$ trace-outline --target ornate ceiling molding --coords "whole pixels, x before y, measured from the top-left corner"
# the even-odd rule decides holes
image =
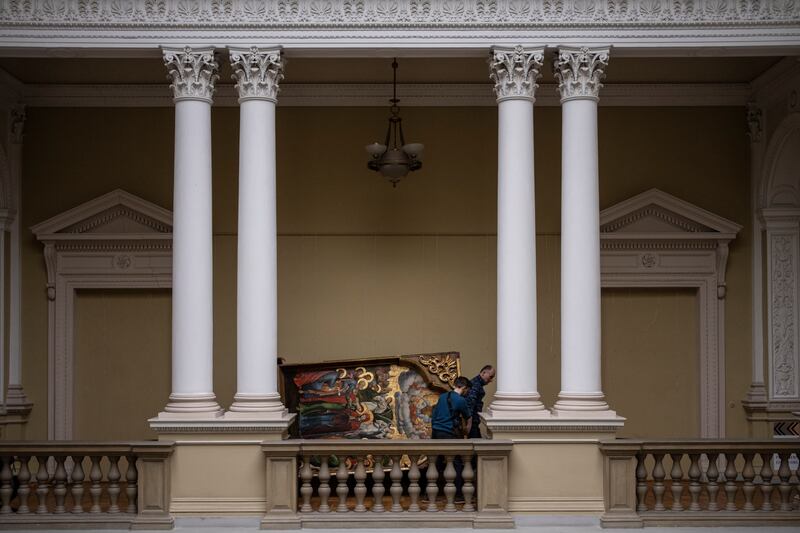
[[[800,2],[793,0],[119,0],[0,0],[0,43],[4,46],[42,46],[53,48],[81,45],[110,48],[127,48],[182,44],[204,45],[221,44],[241,46],[266,45],[374,48],[376,44],[398,46],[414,45],[423,49],[435,42],[448,47],[490,47],[505,40],[545,42],[580,38],[583,44],[625,42],[648,48],[668,46],[795,47],[800,33]],[[136,30],[136,43],[131,42],[131,30]]]
[[[718,25],[724,23],[732,25],[796,22],[800,16],[800,5],[793,0],[616,0],[285,0],[2,0],[0,14],[5,23],[67,27],[124,25],[134,27],[150,27],[154,24],[170,27],[282,27],[288,24],[311,27],[353,27],[358,25],[402,27],[466,27],[474,25],[493,27],[530,25],[536,27],[564,26],[578,24],[606,27],[621,25],[640,27],[644,25],[689,26],[700,24]]]

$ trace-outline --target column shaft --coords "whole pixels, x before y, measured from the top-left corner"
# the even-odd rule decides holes
[[[277,239],[276,216],[276,151],[275,124],[276,98],[282,74],[281,51],[277,49],[263,51],[255,47],[245,50],[231,49],[230,56],[240,103],[240,139],[237,307],[237,392],[226,418],[255,418],[273,421],[286,419],[286,411],[277,392]]]
[[[9,247],[10,251],[9,262],[9,321],[8,347],[9,353],[8,371],[7,410],[26,415],[33,407],[25,393],[22,383],[21,300],[21,259],[20,250],[21,184],[23,145],[23,132],[25,120],[25,106],[15,106],[11,112],[11,139],[8,156],[11,175],[11,188],[10,195],[15,215],[10,228]]]
[[[745,407],[754,407],[767,401],[767,397],[764,379],[764,338],[763,323],[764,319],[763,300],[764,288],[763,267],[763,252],[762,223],[760,218],[759,191],[759,186],[761,182],[761,169],[764,147],[762,142],[763,130],[763,122],[762,109],[754,102],[750,102],[747,107],[748,130],[750,141],[751,212],[751,216],[753,231],[753,240],[751,256],[751,262],[752,274],[751,279],[752,311],[752,375],[751,384],[744,400]]]
[[[597,103],[601,82],[608,59],[608,49],[596,49],[563,47],[556,53],[554,68],[562,103],[561,313],[561,390],[553,411],[554,415],[565,417],[617,418],[605,401],[601,385],[601,284],[600,265]]]
[[[266,391],[277,392],[275,363],[277,359],[277,263],[275,180],[275,138],[274,133],[275,103],[264,100],[248,100],[241,103],[238,245],[237,332],[238,351],[237,370],[238,395],[263,395]]]
[[[522,419],[548,417],[537,390],[537,314],[535,204],[534,181],[534,95],[543,57],[543,49],[530,50],[518,45],[514,48],[496,48],[492,51],[491,66],[498,104],[498,198],[497,277],[497,390],[487,416],[496,420],[507,418]]]
[[[562,393],[587,393],[602,396],[600,378],[601,349],[599,216],[599,196],[597,142],[597,102],[590,100],[572,100],[563,103],[562,156],[562,180],[561,291],[561,371]]]
[[[537,344],[536,271],[533,130],[533,102],[519,99],[502,101],[498,105],[498,221],[497,254],[497,380],[498,394],[515,396],[522,394],[534,398],[528,393],[537,391]]]
[[[173,217],[172,346],[172,391],[169,402],[158,418],[212,418],[222,414],[213,391],[213,300],[211,118],[211,97],[217,69],[212,50],[193,51],[188,47],[180,52],[164,51],[165,61],[172,78],[175,95],[175,139]]]
[[[197,100],[176,101],[173,221],[173,309],[172,324],[173,372],[172,376],[173,396],[207,394],[213,399],[213,340],[212,217],[210,104]]]

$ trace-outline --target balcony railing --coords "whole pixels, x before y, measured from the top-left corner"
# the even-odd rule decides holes
[[[174,521],[169,514],[169,458],[173,450],[173,443],[157,442],[102,443],[98,442],[52,441],[43,442],[23,441],[17,442],[0,442],[0,528],[24,528],[28,526],[79,529],[123,528],[171,529]]]
[[[366,440],[291,440],[262,443],[262,449],[266,457],[266,513],[262,523],[262,528],[275,529],[319,526],[323,524],[329,527],[474,527],[509,528],[515,526],[507,506],[507,480],[508,458],[512,448],[511,441],[487,440],[404,440],[400,441]]]
[[[618,440],[602,442],[600,448],[604,456],[605,512],[601,518],[602,527],[639,527],[653,525],[684,525],[707,526],[730,525],[800,525],[800,485],[796,463],[800,445],[797,441],[705,440]]]

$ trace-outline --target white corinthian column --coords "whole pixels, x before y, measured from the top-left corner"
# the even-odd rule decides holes
[[[548,417],[549,413],[541,402],[537,387],[537,317],[534,176],[533,113],[534,96],[543,60],[543,48],[530,49],[518,46],[514,48],[493,48],[490,62],[491,73],[498,104],[498,218],[497,241],[497,391],[488,413],[490,419]]]
[[[254,47],[242,50],[230,49],[230,58],[240,102],[240,140],[238,242],[237,329],[237,392],[226,418],[283,419],[286,412],[277,390],[277,263],[275,110],[279,84],[283,77],[283,66],[280,49],[260,50]]]
[[[561,318],[561,391],[553,410],[554,414],[559,416],[616,418],[605,401],[601,386],[601,284],[600,261],[597,107],[599,91],[609,56],[609,48],[595,49],[562,47],[555,53],[554,70],[562,105]]]
[[[163,59],[172,83],[175,105],[174,189],[173,210],[172,353],[172,391],[165,409],[157,418],[213,418],[222,414],[213,391],[212,205],[211,133],[211,107],[217,68],[213,49],[192,49],[187,47],[181,50],[163,50]]]

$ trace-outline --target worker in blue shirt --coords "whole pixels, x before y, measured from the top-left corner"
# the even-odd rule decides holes
[[[485,393],[484,386],[490,383],[494,380],[496,372],[492,365],[486,364],[480,371],[471,381],[471,386],[466,396],[466,400],[471,413],[472,420],[470,429],[468,434],[468,438],[482,438],[480,427],[480,418],[479,414],[483,411]]]
[[[454,380],[453,390],[441,394],[432,413],[432,439],[445,439],[464,438],[469,432],[472,419],[472,413],[464,397],[468,392],[471,385],[467,377],[459,376]],[[464,423],[466,423],[466,429],[464,429]]]

